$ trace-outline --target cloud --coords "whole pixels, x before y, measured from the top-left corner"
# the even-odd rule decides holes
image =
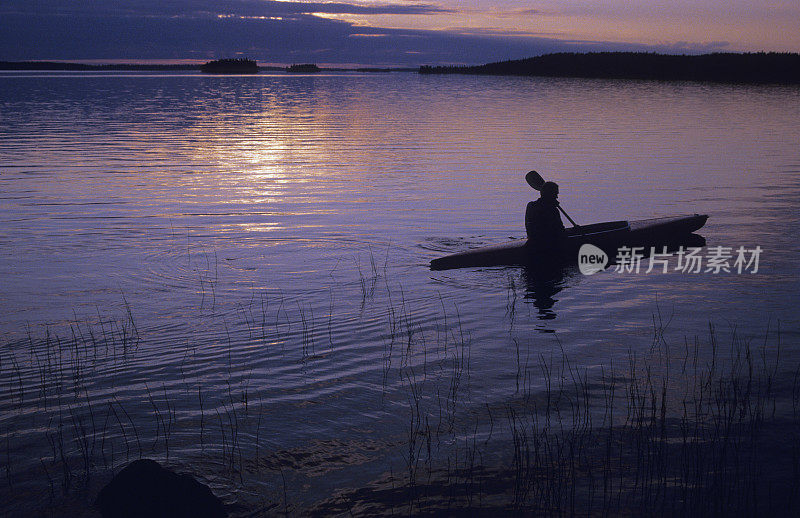
[[[681,53],[694,54],[729,51],[731,43],[726,41],[696,42],[684,42],[664,43],[659,45],[663,52],[674,53]]]
[[[514,18],[536,16],[544,14],[546,12],[538,9],[518,9],[516,10],[507,10],[493,11],[489,13],[494,16],[501,17]]]
[[[498,28],[478,27],[451,27],[446,30],[449,33],[465,36],[498,37],[520,37],[524,38],[553,37],[563,36],[565,33],[555,32],[534,32],[523,30],[518,30]]]
[[[133,0],[124,3],[87,0],[78,4],[49,0],[11,1],[0,6],[0,60],[84,60],[209,59],[244,55],[264,63],[312,62],[385,66],[416,66],[422,64],[479,64],[494,61],[523,58],[550,52],[593,50],[662,50],[692,52],[724,45],[718,42],[691,49],[691,44],[637,45],[608,42],[566,41],[552,34],[535,34],[486,29],[416,30],[358,26],[344,21],[320,17],[306,13],[318,9],[339,12],[361,9],[380,9],[398,12],[409,8],[436,10],[434,4],[418,5],[388,4],[365,6],[342,3],[335,4],[239,0],[206,1],[170,0]]]
[[[84,0],[80,2],[65,2],[61,0],[6,0],[0,7],[0,14],[55,15],[68,16],[115,17],[119,16],[126,17],[136,16],[151,17],[213,17],[219,14],[235,15],[245,17],[279,17],[315,13],[365,15],[427,15],[453,12],[443,7],[431,4],[394,4],[390,3],[365,5],[340,2],[308,2],[261,0],[132,0],[128,1],[112,0]]]

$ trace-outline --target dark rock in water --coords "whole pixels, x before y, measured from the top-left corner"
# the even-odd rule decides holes
[[[95,502],[95,507],[99,509],[104,518],[181,518],[214,518],[227,516],[222,503],[212,492],[209,487],[199,482],[189,475],[181,475],[164,468],[156,462],[148,459],[142,459],[129,464],[112,479],[100,492]]]

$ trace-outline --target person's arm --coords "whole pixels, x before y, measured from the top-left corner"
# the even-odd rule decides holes
[[[532,201],[527,204],[525,218],[525,223],[526,233],[529,239],[533,236],[535,232],[537,207],[535,202]]]
[[[563,231],[565,230],[565,226],[561,217],[560,211],[557,204],[553,212],[553,224],[552,228],[556,230]]]

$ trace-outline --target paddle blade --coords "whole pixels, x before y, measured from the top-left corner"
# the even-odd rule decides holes
[[[528,184],[537,191],[541,189],[545,182],[545,180],[540,176],[538,172],[532,170],[526,174],[525,179]]]

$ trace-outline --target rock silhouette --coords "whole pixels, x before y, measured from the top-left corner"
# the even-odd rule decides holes
[[[209,487],[199,482],[189,475],[178,474],[163,467],[153,460],[144,459],[133,462],[120,471],[100,492],[95,502],[95,507],[99,509],[104,518],[183,518],[214,518],[228,516],[222,503],[212,492]]]

